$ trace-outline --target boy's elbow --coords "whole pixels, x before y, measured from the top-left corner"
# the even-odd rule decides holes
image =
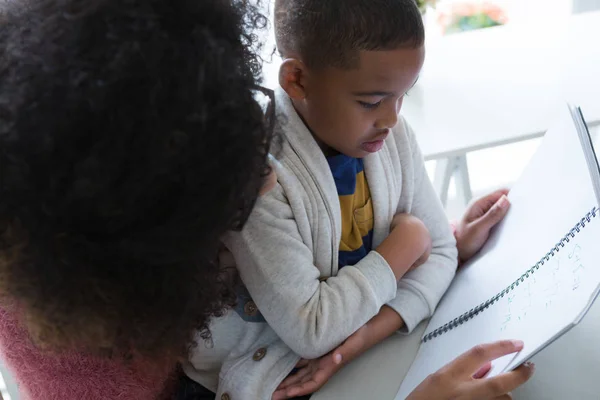
[[[318,335],[306,334],[308,335],[290,337],[286,344],[296,353],[296,354],[305,359],[315,359],[323,356],[332,351],[338,344],[333,343],[327,335]]]
[[[319,358],[327,354],[335,348],[330,348],[322,346],[322,347],[313,346],[304,344],[297,346],[289,346],[293,351],[302,358],[310,360]]]
[[[315,359],[323,356],[335,349],[353,332],[350,322],[340,317],[344,315],[343,302],[334,296],[324,296],[323,289],[325,288],[321,285],[318,292],[308,301],[291,314],[298,317],[293,319],[287,318],[287,323],[284,330],[279,331],[280,336],[295,353],[306,359]]]
[[[458,260],[458,251],[455,243],[443,243],[443,245],[438,245],[433,247],[431,251],[429,259],[432,259],[443,266],[446,266],[455,268]]]

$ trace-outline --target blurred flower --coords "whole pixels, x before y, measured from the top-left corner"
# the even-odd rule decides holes
[[[424,14],[428,6],[433,7],[435,7],[437,0],[416,0],[416,2],[422,14]]]
[[[444,9],[438,9],[438,22],[445,33],[459,32],[501,25],[505,24],[508,19],[505,12],[502,7],[490,2],[472,2],[451,3]]]

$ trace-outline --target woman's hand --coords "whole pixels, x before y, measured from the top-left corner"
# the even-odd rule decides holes
[[[511,399],[510,392],[524,383],[531,377],[534,371],[534,364],[526,363],[514,370],[491,378],[485,378],[491,367],[491,361],[506,355],[520,351],[523,347],[523,343],[519,341],[500,341],[494,343],[477,346],[463,354],[437,372],[431,375],[416,388],[409,396],[407,400],[499,400],[506,400]]]
[[[488,239],[491,229],[503,219],[509,208],[510,204],[507,197],[508,189],[501,189],[477,200],[469,206],[462,219],[456,228],[455,235],[460,262],[465,262],[475,255],[482,247]]]

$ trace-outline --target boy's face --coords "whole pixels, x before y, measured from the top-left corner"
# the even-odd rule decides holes
[[[352,157],[361,158],[382,148],[383,142],[397,122],[399,113],[405,94],[415,83],[423,64],[425,52],[423,47],[417,48],[404,48],[388,51],[363,51],[359,53],[360,60],[359,67],[351,69],[326,68],[315,71],[306,69],[306,76],[302,79],[303,98],[292,98],[298,111],[327,154],[338,152]]]

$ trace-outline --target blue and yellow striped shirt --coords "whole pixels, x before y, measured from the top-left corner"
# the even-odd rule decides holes
[[[339,268],[349,265],[355,265],[371,251],[374,220],[374,215],[370,193],[364,170],[363,160],[341,154],[327,158],[337,189],[341,209],[342,231],[339,255]]]

